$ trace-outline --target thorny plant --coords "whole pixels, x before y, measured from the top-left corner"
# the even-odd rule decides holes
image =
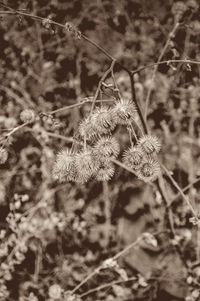
[[[83,39],[104,54],[110,61],[110,66],[99,81],[95,95],[81,100],[77,103],[51,111],[47,113],[37,111],[31,107],[22,111],[20,117],[22,124],[10,129],[5,129],[6,133],[2,135],[0,151],[0,164],[4,164],[8,160],[7,143],[12,135],[28,125],[44,120],[56,126],[58,121],[53,116],[59,112],[82,106],[86,103],[91,103],[91,109],[88,115],[81,121],[73,138],[56,134],[46,131],[48,136],[62,139],[72,144],[72,148],[64,149],[57,153],[52,173],[54,179],[62,183],[67,181],[84,184],[90,180],[101,181],[108,198],[108,181],[114,176],[116,165],[132,173],[139,179],[156,187],[162,196],[169,214],[170,238],[175,239],[176,235],[173,223],[173,218],[165,189],[165,182],[174,187],[189,207],[193,216],[190,220],[193,225],[199,225],[200,221],[198,215],[189,199],[172,176],[169,170],[159,161],[158,154],[162,147],[160,139],[152,134],[147,119],[151,93],[159,65],[164,64],[172,66],[177,63],[183,63],[191,68],[192,64],[200,65],[200,62],[184,58],[161,61],[171,40],[174,36],[181,23],[182,16],[188,7],[177,3],[172,8],[174,16],[174,25],[160,54],[156,63],[140,67],[135,70],[129,70],[103,48],[83,34],[71,23],[61,24],[49,18],[45,18],[20,10],[15,10],[3,4],[4,10],[0,11],[0,15],[14,15],[33,19],[40,22],[47,29],[51,30],[53,26],[59,27],[74,38],[78,40]],[[1,258],[7,253],[9,247],[16,244],[5,262],[1,266],[5,281],[10,279],[14,266],[21,263],[27,250],[26,243],[35,230],[34,215],[37,210],[46,206],[39,203],[32,211],[22,216],[10,212],[7,220],[13,233],[7,243],[3,242],[2,247]],[[92,272],[71,291],[65,291],[55,284],[50,288],[49,293],[53,300],[61,297],[65,300],[77,301],[89,294],[108,287],[118,283],[114,282],[89,290],[82,294],[78,294],[79,289],[88,281],[102,270],[113,267],[120,274],[120,269],[117,263],[117,259],[140,242],[145,239],[151,244],[156,245],[156,234],[144,233],[141,237],[114,256],[106,260]],[[152,66],[154,69],[145,104],[144,112],[137,100],[135,88],[135,75]],[[115,75],[116,65],[129,75],[132,99],[124,99],[119,89]],[[130,147],[122,151],[123,147],[115,137],[115,129],[121,126],[126,128],[130,143]],[[105,85],[111,89],[113,101],[101,99],[102,90]],[[58,224],[62,228],[62,217],[56,215],[49,217],[53,220],[53,224]],[[5,283],[1,281],[1,294],[7,295]],[[135,277],[130,278],[124,277],[123,281],[136,281]],[[107,220],[109,220],[111,207],[107,207]],[[106,85],[107,78],[112,79],[112,84]],[[16,259],[12,261],[8,260],[15,254]],[[1,239],[5,238],[5,233],[1,231]],[[40,232],[45,226],[40,224]],[[16,243],[17,239],[21,241],[20,245]],[[177,244],[177,252],[181,252]],[[196,178],[194,182],[200,180]]]

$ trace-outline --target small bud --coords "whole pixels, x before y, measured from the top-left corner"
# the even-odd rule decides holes
[[[187,7],[191,10],[193,11],[191,12],[196,12],[198,10],[199,6],[199,5],[196,0],[188,0],[186,3]]]
[[[185,3],[181,1],[177,1],[179,2],[175,2],[172,7],[171,12],[172,10],[172,13],[177,20],[178,21],[179,21],[187,9],[187,7]]]
[[[117,266],[118,265],[116,261],[117,260],[111,259],[113,258],[110,258],[106,259],[103,263],[103,268],[113,268]]]
[[[81,37],[81,32],[75,27],[77,26],[75,26],[70,22],[66,22],[65,27],[68,32],[70,32],[75,39],[79,39],[80,41]]]
[[[51,25],[51,20],[47,18],[46,18],[42,20],[42,24],[46,29],[50,29]]]
[[[50,286],[49,289],[48,293],[50,298],[54,299],[52,300],[60,299],[61,297],[62,291],[62,287],[61,289],[60,285],[56,284],[54,284]]]
[[[148,286],[148,284],[145,279],[142,275],[139,275],[138,283],[141,287],[145,287],[144,288]]]
[[[22,111],[20,115],[20,118],[22,122],[26,123],[30,123],[35,121],[35,112],[33,110],[29,109],[26,109]]]
[[[197,20],[195,20],[191,22],[189,26],[190,29],[193,34],[196,35],[200,34],[200,22]]]
[[[2,148],[0,148],[0,164],[4,164],[7,160],[8,158],[8,153],[6,149]]]
[[[70,301],[80,301],[83,299],[81,297],[75,294],[72,294],[71,291],[65,291],[64,293],[64,297],[65,299],[63,300]]]
[[[70,32],[72,32],[74,28],[74,25],[70,22],[66,22],[65,25],[66,30]]]
[[[189,222],[193,224],[194,225],[199,225],[200,223],[200,219],[197,217],[191,217],[190,219],[189,217]]]
[[[21,205],[21,202],[20,201],[16,201],[14,204],[15,209],[20,209]]]
[[[158,242],[156,238],[151,233],[147,232],[144,232],[142,236],[144,241],[147,245],[151,245],[152,247],[157,248],[158,246]]]

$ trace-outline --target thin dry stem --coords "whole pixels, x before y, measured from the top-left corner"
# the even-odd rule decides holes
[[[13,134],[27,125],[31,123],[28,122],[27,123],[23,123],[23,124],[18,126],[14,128],[8,133],[4,136],[2,140],[3,140],[2,145],[1,143],[1,148],[5,146],[10,136],[14,135]]]
[[[95,104],[101,89],[102,84],[107,77],[113,70],[116,60],[114,60],[116,59],[112,60],[112,62],[109,68],[103,75],[98,84],[98,85],[94,98],[92,102],[91,110],[90,113],[92,113],[94,109]]]
[[[104,203],[105,209],[106,225],[106,239],[107,245],[109,244],[109,240],[111,227],[111,199],[109,197],[109,188],[107,180],[102,182],[103,187],[103,191]]]
[[[18,10],[10,10],[8,11],[0,11],[0,14],[3,15],[18,15],[31,18],[35,20],[41,21],[45,20],[45,18],[32,14],[28,13]],[[81,34],[81,37],[86,41],[98,49],[103,53],[111,60],[115,60],[106,50],[93,41],[91,40],[83,34]],[[50,19],[48,19],[49,23],[50,24],[55,25],[57,26],[65,29],[65,25],[62,24],[57,22]]]
[[[195,184],[199,182],[200,181],[200,177],[197,178],[191,183],[184,187],[182,190],[184,192],[186,191]],[[173,198],[171,201],[170,203],[169,201],[168,207],[172,206],[174,202],[177,198],[181,196],[180,192],[178,192]]]
[[[82,286],[86,283],[87,283],[87,281],[97,274],[98,274],[102,267],[103,266],[100,266],[91,273],[81,282],[71,291],[71,294],[73,294]]]
[[[161,190],[162,196],[165,203],[165,206],[168,220],[170,228],[171,233],[174,238],[175,236],[175,231],[174,227],[173,214],[171,208],[170,206],[169,208],[169,203],[168,196],[166,192],[164,181],[162,175],[158,178],[158,180],[159,186]]]
[[[13,99],[18,103],[24,108],[28,108],[27,104],[26,103],[23,98],[24,97],[21,97],[12,90],[14,89],[11,89],[11,88],[0,85],[0,90],[4,91],[7,95]],[[33,104],[31,104],[31,107],[33,107]]]
[[[107,284],[102,285],[92,289],[80,295],[81,298],[93,293],[98,291],[101,290],[111,287],[118,284],[122,284],[123,283],[133,281],[138,279],[134,276],[132,277],[131,277],[125,280],[120,280],[111,282]]]
[[[179,192],[182,197],[185,201],[191,210],[191,211],[193,214],[193,215],[196,219],[198,218],[196,213],[189,200],[186,195],[185,195],[183,191],[177,183],[173,178],[167,168],[162,164],[161,165],[162,169],[164,170],[170,181],[173,185]]]
[[[151,93],[153,88],[154,81],[156,76],[157,68],[158,70],[158,65],[155,65],[154,68],[152,77],[151,82],[149,89],[147,93],[147,95],[145,103],[145,111],[144,115],[145,121],[147,118],[148,108],[150,100]],[[174,26],[172,30],[169,34],[168,38],[161,52],[157,62],[158,64],[162,59],[162,58],[164,55],[171,39],[174,35],[179,25],[178,21]]]
[[[94,98],[95,97],[89,97],[84,99],[83,99],[79,102],[71,105],[65,106],[61,108],[48,112],[48,114],[55,114],[66,110],[73,109],[73,108],[81,106],[87,103],[92,103]],[[96,103],[106,102],[105,103],[109,102],[113,102],[114,101],[109,99],[107,100],[96,100]]]
[[[46,134],[50,137],[51,137],[64,140],[65,141],[68,143],[73,143],[74,141],[74,139],[70,137],[66,137],[62,135],[57,134],[45,131]]]
[[[199,263],[200,259],[200,223],[198,223],[197,226],[197,250],[196,255],[197,257],[196,259]]]
[[[73,294],[82,286],[90,279],[95,275],[100,272],[101,269],[105,269],[104,262],[91,273],[80,283],[71,291],[71,294]],[[119,252],[114,256],[108,259],[112,260],[116,260],[121,256],[125,254],[127,252],[132,248],[136,246],[143,238],[142,234],[141,236],[137,238],[137,240],[132,243]]]
[[[166,60],[155,63],[153,63],[140,67],[135,70],[134,70],[130,73],[135,74],[140,73],[142,71],[149,68],[159,65],[165,64],[169,65],[173,63],[178,63],[191,64],[200,65],[200,61],[191,60],[187,59],[181,60],[176,59],[178,60]]]

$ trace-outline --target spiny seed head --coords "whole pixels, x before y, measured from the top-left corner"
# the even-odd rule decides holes
[[[29,122],[30,123],[35,121],[35,112],[31,109],[27,109],[23,110],[20,114],[20,118],[22,122],[27,123]]]
[[[112,156],[116,158],[119,154],[120,150],[119,144],[116,138],[112,137],[101,137],[96,143],[94,147],[94,153],[95,157],[100,159],[101,160],[106,160],[104,159]]]
[[[114,129],[116,125],[113,119],[112,113],[110,109],[106,107],[102,107],[96,109],[91,116],[91,121],[94,126],[96,125],[96,128],[99,135],[106,134]]]
[[[138,178],[144,181],[145,182],[150,182],[156,180],[160,172],[160,166],[157,160],[151,159],[153,158],[148,158],[145,163],[144,162],[138,173]]]
[[[134,103],[128,100],[125,100],[121,99],[115,103],[115,105],[112,110],[113,110],[114,116],[115,116],[115,120],[116,124],[121,124],[123,125],[128,123],[135,119],[136,115],[135,117],[137,111],[135,106]]]
[[[93,126],[91,122],[91,117],[89,116],[86,118],[80,123],[79,128],[79,132],[82,137],[86,137],[87,140],[88,138],[88,140],[97,135],[96,130]]]
[[[143,163],[144,159],[144,154],[141,148],[137,146],[133,146],[124,152],[123,156],[123,160],[124,164],[133,169],[133,170],[137,170],[140,169]]]
[[[52,174],[54,179],[60,181],[58,182],[70,181],[74,181],[75,179],[76,171],[74,161],[75,163],[75,154],[72,153],[70,149],[66,149],[59,152],[56,157],[56,160],[54,164]]]
[[[87,182],[92,175],[97,172],[100,163],[96,160],[95,161],[92,152],[87,150],[84,150],[75,156],[75,165],[77,172],[77,176],[76,181],[82,183]]]
[[[8,157],[8,153],[6,149],[4,148],[0,148],[0,164],[3,164],[7,161]]]
[[[101,108],[96,109],[93,113],[82,121],[79,127],[79,131],[81,136],[87,138],[85,139],[90,139],[95,136],[107,134],[114,129],[116,124],[115,123],[113,119],[112,111],[109,109],[105,107],[101,107]]]
[[[102,164],[101,165],[96,175],[97,182],[98,181],[106,181],[110,180],[113,176],[115,171],[115,167],[114,166],[111,162],[106,162],[108,163]]]
[[[141,147],[146,154],[158,153],[159,152],[161,148],[161,144],[159,140],[156,136],[146,135],[144,135],[144,136],[140,138],[138,142],[138,146]]]

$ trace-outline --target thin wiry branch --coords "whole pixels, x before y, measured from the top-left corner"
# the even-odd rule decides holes
[[[67,110],[77,107],[79,107],[87,103],[93,103],[93,101],[94,97],[88,97],[87,99],[86,97],[84,101],[84,99],[77,103],[71,105],[65,106],[61,108],[48,112],[48,114],[54,114]],[[109,102],[113,102],[113,100],[109,100],[110,99],[106,100],[96,100],[96,103],[100,103],[105,102],[105,103]]]
[[[100,92],[100,91],[102,84],[109,74],[112,73],[116,60],[114,59],[113,59],[110,67],[109,68],[104,74],[100,80],[95,94],[94,98],[92,102],[92,105],[90,113],[92,113],[93,112],[96,101]]]
[[[91,273],[80,283],[71,291],[71,294],[73,294],[81,287],[90,279],[94,276],[100,272],[100,270],[105,269],[105,266],[103,261],[103,264],[102,264],[98,267]],[[127,246],[122,250],[119,252],[114,256],[108,259],[112,260],[116,260],[121,256],[128,252],[129,250],[133,248],[142,240],[143,240],[143,235],[139,236],[134,242]]]
[[[161,165],[162,169],[164,170],[167,176],[172,184],[178,191],[187,204],[191,210],[191,213],[192,211],[194,217],[197,219],[198,219],[197,215],[189,200],[177,183],[173,178],[167,168],[162,164]]]
[[[136,281],[138,279],[134,276],[132,277],[131,277],[125,280],[121,280],[115,281],[105,284],[102,285],[92,289],[80,295],[81,298],[93,293],[98,291],[101,290],[111,287],[115,285],[124,283],[132,281]]]
[[[180,60],[176,59],[178,60],[166,60],[155,63],[150,64],[140,67],[135,70],[134,70],[130,73],[135,74],[140,73],[142,71],[149,68],[153,67],[157,65],[161,65],[164,64],[169,65],[173,63],[178,63],[191,64],[200,65],[200,61],[186,59],[184,60]]]
[[[41,21],[41,22],[45,20],[45,18],[29,13],[19,10],[10,10],[8,11],[0,11],[0,14],[3,15],[18,15],[31,18],[35,20]],[[100,46],[95,42],[88,38],[88,37],[81,33],[81,37],[86,41],[101,51],[108,58],[112,61],[116,59],[112,57],[104,48]],[[58,26],[58,27],[66,29],[66,26],[62,24],[57,22],[50,19],[48,19],[49,24]]]

